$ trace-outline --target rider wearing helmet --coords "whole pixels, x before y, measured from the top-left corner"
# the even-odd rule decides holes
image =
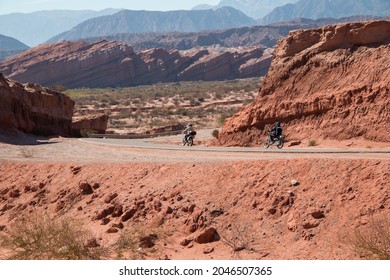
[[[187,127],[183,132],[184,135],[185,133],[185,138],[187,142],[187,137],[194,131],[193,126],[192,124],[188,124]]]
[[[275,141],[275,139],[279,138],[282,134],[282,128],[280,122],[276,122],[274,127],[270,130],[270,135],[271,141]]]

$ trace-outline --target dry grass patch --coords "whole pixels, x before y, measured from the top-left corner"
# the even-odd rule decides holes
[[[149,255],[154,257],[159,254],[159,249],[158,243],[162,243],[166,244],[168,242],[169,236],[172,236],[172,231],[167,229],[163,229],[158,227],[152,228],[148,228],[141,225],[137,225],[137,226],[126,229],[122,231],[120,236],[116,242],[112,245],[112,249],[116,254],[116,259],[129,259],[138,260],[147,259]]]
[[[350,246],[356,252],[362,257],[366,259],[390,260],[390,215],[378,218],[374,218],[364,227],[357,228],[351,236],[347,239]]]
[[[19,153],[22,157],[27,158],[32,158],[34,155],[34,150],[31,148],[25,147],[21,147]]]
[[[45,215],[42,216],[36,215],[34,217],[24,218],[18,220],[12,224],[10,229],[1,239],[1,246],[11,252],[7,257],[8,259],[27,260],[95,260],[102,259],[107,252],[104,247],[98,245],[95,239],[90,232],[85,229],[82,223],[68,218],[64,219],[59,219],[51,218]]]

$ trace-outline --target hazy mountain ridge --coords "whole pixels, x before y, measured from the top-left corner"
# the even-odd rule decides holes
[[[180,33],[176,32],[166,33],[126,33],[86,38],[82,40],[92,43],[104,40],[124,42],[132,46],[134,50],[138,50],[154,48],[172,49],[185,50],[193,48],[216,46],[225,48],[248,47],[257,47],[261,46],[273,48],[279,39],[287,35],[291,30],[313,28],[319,27],[332,24],[359,21],[379,20],[390,19],[390,17],[360,16],[336,19],[332,18],[327,18],[315,20],[305,19],[296,19],[291,21],[278,23],[266,26],[257,26],[236,28],[218,31],[211,31]]]
[[[225,6],[229,6],[239,10],[243,12],[247,15],[255,19],[258,19],[266,15],[270,12],[275,8],[284,5],[288,3],[294,3],[299,0],[221,0],[219,4],[215,6],[202,4],[194,7],[193,9],[199,10],[204,9],[209,9],[211,8],[216,9]]]
[[[15,38],[30,46],[34,46],[44,42],[50,38],[73,27],[78,24],[88,19],[95,17],[114,13],[120,10],[117,9],[107,9],[100,11],[85,10],[79,11],[60,10],[46,11],[41,11],[30,13],[15,13],[4,15],[0,15],[0,34],[1,34]]]
[[[20,52],[29,48],[28,46],[17,40],[11,37],[0,35],[0,61],[7,57],[14,55]]]
[[[104,16],[91,19],[84,22],[76,26],[72,29],[48,40],[47,42],[58,42],[66,40],[75,40],[82,39],[94,36],[102,36],[120,33],[157,32],[192,32],[204,30],[216,30],[244,26],[253,25],[256,21],[239,11],[230,7],[225,7],[215,10],[185,11],[186,10],[164,12],[148,11],[140,11],[124,10],[109,16]]]
[[[277,22],[286,21],[296,18],[318,19],[321,18],[337,18],[361,15],[384,16],[390,16],[390,0],[301,0],[294,4],[288,4],[282,7],[275,8],[274,10],[262,19],[258,20],[258,24],[268,24]]]
[[[16,39],[11,37],[2,35],[0,33],[0,51],[7,51],[24,50],[29,48],[28,46]]]

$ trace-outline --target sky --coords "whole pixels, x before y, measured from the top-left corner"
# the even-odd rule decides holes
[[[188,10],[199,4],[209,4],[214,5],[218,4],[221,0],[0,0],[0,14],[7,14],[16,12],[29,13],[34,11],[47,10],[102,10],[106,8],[122,8],[132,10],[151,10],[158,11],[179,10],[183,9]]]

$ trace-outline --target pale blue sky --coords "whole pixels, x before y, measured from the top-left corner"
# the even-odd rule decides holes
[[[17,12],[27,13],[42,10],[83,10],[87,9],[94,10],[101,10],[107,8],[123,8],[133,10],[158,10],[163,11],[184,9],[188,10],[199,4],[218,4],[221,0],[0,0],[0,14],[7,14]]]

